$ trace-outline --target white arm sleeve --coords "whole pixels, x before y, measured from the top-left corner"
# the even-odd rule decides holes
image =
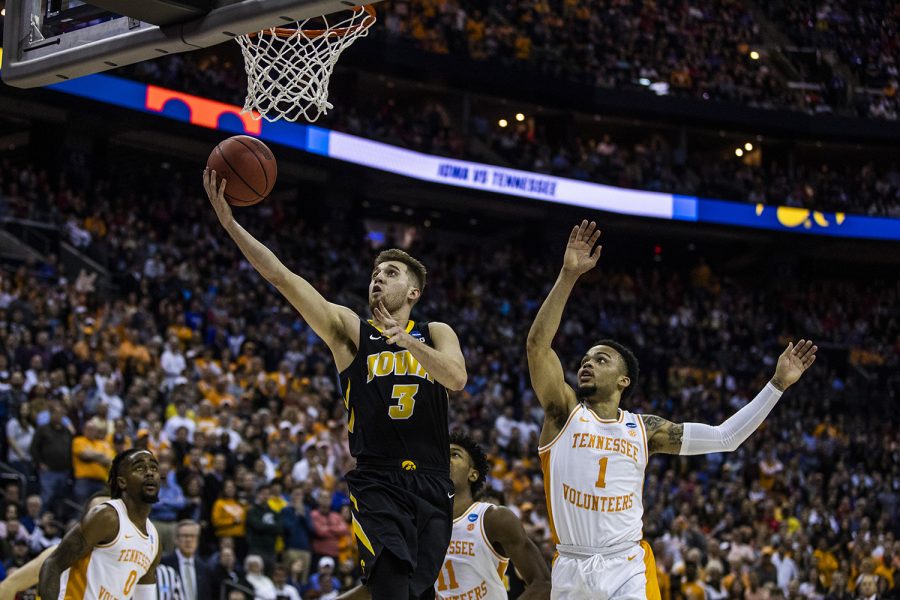
[[[133,600],[157,600],[157,586],[154,584],[139,584],[135,586],[135,590]]]
[[[782,393],[769,382],[754,399],[724,422],[717,426],[695,423],[685,423],[682,441],[681,455],[694,455],[734,451],[755,431],[774,407]]]

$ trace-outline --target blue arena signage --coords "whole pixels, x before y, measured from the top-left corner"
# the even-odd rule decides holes
[[[53,90],[234,134],[252,135],[269,142],[375,169],[429,182],[500,194],[513,199],[546,201],[626,215],[838,237],[900,241],[900,219],[823,212],[800,208],[724,201],[622,188],[478,163],[435,156],[319,127],[280,121],[271,123],[241,112],[240,107],[163,88],[101,74],[96,74],[49,86]]]

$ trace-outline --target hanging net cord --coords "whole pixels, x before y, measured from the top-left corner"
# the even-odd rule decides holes
[[[354,7],[350,16],[339,21],[332,16],[332,22],[325,16],[298,22],[289,28],[275,28],[237,37],[244,59],[248,77],[247,94],[243,112],[248,112],[256,119],[295,121],[301,117],[312,123],[334,106],[328,100],[328,86],[334,67],[343,51],[359,38],[365,37],[376,19],[373,7]]]

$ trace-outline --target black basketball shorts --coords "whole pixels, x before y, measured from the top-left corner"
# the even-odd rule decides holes
[[[410,596],[418,597],[434,585],[441,569],[452,534],[453,486],[448,474],[435,470],[418,469],[414,471],[379,467],[360,466],[346,475],[351,498],[354,534],[358,545],[365,582],[383,551],[389,551],[408,565],[410,576]]]

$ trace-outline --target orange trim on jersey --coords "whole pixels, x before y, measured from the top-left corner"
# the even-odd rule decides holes
[[[506,579],[506,572],[508,568],[509,563],[508,559],[500,562],[497,567],[497,572],[499,576],[500,580],[508,591],[508,582]]]
[[[459,517],[453,520],[453,524],[455,525],[457,523],[462,519],[467,516],[472,508],[478,504],[478,502],[477,501],[473,501],[471,505],[468,507],[466,509]]]
[[[119,525],[117,533],[113,540],[107,543],[103,544],[97,544],[96,547],[101,548],[105,548],[112,547],[116,543],[117,543],[123,534],[122,529],[122,516],[120,513],[113,500],[107,500],[109,501],[104,501],[101,505],[105,504],[111,507],[116,511],[119,523]],[[123,503],[123,507],[125,511],[126,519],[127,517],[127,508],[125,508]]]
[[[92,551],[74,563],[70,568],[64,596],[64,600],[83,600],[85,595],[86,587],[86,577],[89,564],[92,557],[93,551]]]
[[[126,522],[131,523],[134,529],[140,537],[146,540],[149,540],[149,527],[146,534],[141,531],[139,526],[133,522],[128,514],[128,511],[122,499],[112,499],[103,503],[111,506],[116,510],[119,517],[120,527],[116,539],[113,543],[118,540],[122,533],[122,525],[123,515]],[[114,503],[118,500],[121,504],[121,513]],[[149,521],[145,521],[145,528],[146,526]],[[105,545],[106,546],[112,545],[112,543]]]
[[[622,409],[618,409],[618,417],[615,419],[603,419],[598,416],[590,407],[585,404],[585,407],[595,419],[601,423],[605,423],[609,424],[614,423],[622,423],[624,420],[624,412]]]
[[[559,544],[559,539],[555,527],[551,497],[551,483],[550,460],[550,454],[549,450],[539,454],[544,482],[545,494],[551,538],[554,544]]]
[[[543,453],[549,450],[560,438],[574,417],[581,405],[579,404],[574,407],[570,412],[566,422],[555,437],[551,441],[544,445],[538,447],[539,454]]]
[[[649,462],[650,453],[649,455],[649,441],[647,433],[643,419],[640,415],[635,415],[635,417],[643,434],[645,454],[645,465]]]
[[[98,544],[94,547],[99,548],[109,548],[116,544],[115,543],[119,541],[119,536],[118,534],[114,540],[108,543],[102,544]]]
[[[415,325],[415,321],[409,320],[407,324],[405,329],[406,333],[411,332]],[[375,325],[373,320],[370,319],[366,321],[380,333],[384,333],[382,329]]]
[[[645,481],[647,467],[649,466],[649,460],[650,456],[649,451],[649,442],[644,422],[640,415],[635,415],[636,418],[643,433],[645,454],[645,463],[642,472],[642,477],[640,487],[642,510],[643,508],[643,489]]]
[[[641,540],[640,545],[644,551],[644,561],[646,569],[646,594],[647,600],[661,600],[661,593],[658,580],[656,564],[654,555],[652,549],[646,540]]]
[[[508,561],[509,558],[499,554],[493,546],[489,539],[488,539],[484,528],[486,520],[486,516],[488,512],[494,509],[492,505],[482,513],[480,526],[479,527],[482,538],[492,553],[501,561]],[[502,581],[502,574],[501,579]]]

